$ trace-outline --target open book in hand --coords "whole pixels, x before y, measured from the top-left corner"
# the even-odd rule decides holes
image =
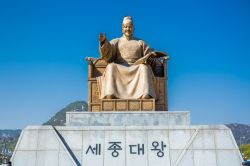
[[[158,58],[167,56],[168,55],[164,52],[152,52],[148,54],[141,58],[137,60],[134,64],[135,65],[146,63],[148,58],[150,57],[154,58]]]

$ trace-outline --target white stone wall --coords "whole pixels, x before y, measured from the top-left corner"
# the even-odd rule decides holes
[[[179,166],[241,166],[241,157],[237,146],[230,130],[222,124],[215,126],[127,126],[108,126],[104,127],[96,126],[78,127],[70,126],[54,128],[50,126],[29,126],[24,129],[21,135],[12,158],[14,166],[66,166],[76,165],[89,166]]]

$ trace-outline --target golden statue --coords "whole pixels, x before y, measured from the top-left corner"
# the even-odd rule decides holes
[[[126,16],[123,20],[122,27],[123,36],[119,38],[114,39],[109,42],[105,34],[100,33],[99,39],[100,43],[100,52],[102,57],[108,64],[105,71],[101,77],[97,77],[97,81],[100,91],[100,99],[111,99],[115,98],[124,99],[146,99],[153,98],[157,99],[154,82],[155,82],[155,78],[150,65],[153,62],[151,61],[158,62],[153,59],[160,56],[166,56],[165,53],[156,52],[151,48],[142,40],[138,39],[133,36],[134,30],[133,20],[130,16]]]

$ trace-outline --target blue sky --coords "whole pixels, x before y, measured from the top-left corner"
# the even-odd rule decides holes
[[[155,49],[168,52],[171,57],[169,64],[169,111],[191,111],[191,120],[193,124],[220,124],[237,122],[250,124],[250,25],[250,0],[193,0],[185,1],[179,0],[173,1],[161,0],[112,0],[100,1],[94,0],[90,1],[40,0],[36,1],[28,0],[1,0],[0,5],[0,129],[9,128],[22,128],[28,125],[38,125],[44,122],[66,105],[77,100],[87,100],[87,63],[83,60],[85,56],[98,57],[98,36],[100,32],[106,32],[108,39],[115,38],[121,36],[121,23],[124,16],[130,15],[134,18],[135,26],[135,36],[143,39]]]

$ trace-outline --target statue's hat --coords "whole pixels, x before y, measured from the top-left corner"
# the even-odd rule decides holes
[[[133,22],[132,17],[130,16],[125,16],[123,20],[123,24],[131,22],[132,24]]]

